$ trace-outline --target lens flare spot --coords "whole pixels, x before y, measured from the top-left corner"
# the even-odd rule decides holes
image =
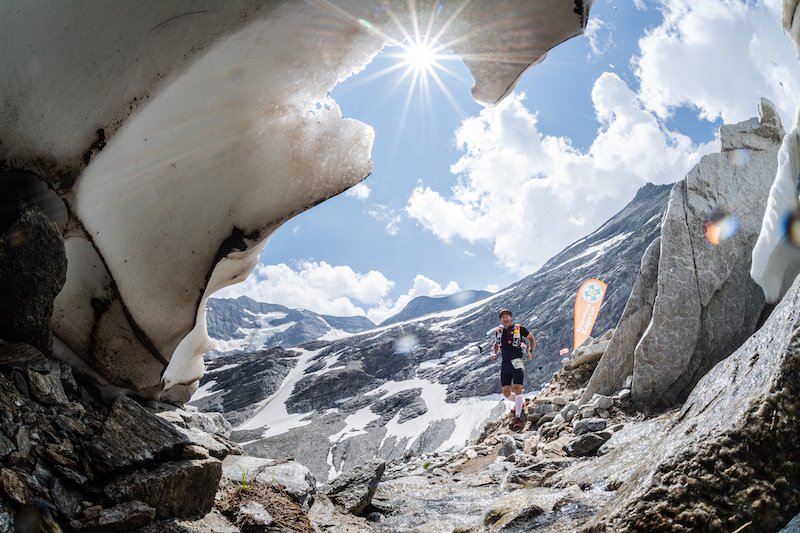
[[[735,166],[739,167],[743,167],[749,164],[751,158],[749,150],[744,148],[739,148],[727,152],[729,162]]]
[[[358,19],[358,23],[363,27],[368,29],[372,29],[372,24],[368,21],[364,19]]]
[[[795,246],[800,247],[800,213],[795,212],[790,214],[786,217],[784,229],[785,229],[785,234],[788,241]]]
[[[400,354],[408,354],[412,352],[418,345],[418,340],[416,336],[412,335],[406,335],[397,339],[394,344],[394,349],[395,353]]]
[[[710,218],[705,225],[705,232],[707,240],[713,245],[717,246],[722,242],[735,236],[740,228],[740,221],[738,217],[732,214],[726,213],[720,213]]]

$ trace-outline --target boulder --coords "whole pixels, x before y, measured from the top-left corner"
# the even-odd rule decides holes
[[[509,435],[503,435],[500,442],[500,446],[498,450],[498,455],[504,457],[509,456],[516,452],[517,448],[516,443],[513,437]]]
[[[201,446],[197,445],[187,445],[182,451],[182,458],[187,459],[205,459],[210,457],[209,450]]]
[[[23,505],[27,503],[30,498],[30,491],[19,472],[8,468],[2,468],[0,471],[0,488],[12,501]]]
[[[374,460],[366,464],[357,467],[351,471],[343,474],[321,490],[334,504],[347,512],[358,515],[362,513],[370,503],[386,467],[386,462],[379,460]]]
[[[134,467],[164,457],[177,456],[185,445],[191,444],[190,440],[169,422],[150,413],[136,402],[122,394],[116,398],[108,415],[104,421],[100,435],[92,441],[90,450],[95,462],[95,466],[102,474],[109,474]]]
[[[556,412],[558,411],[558,408],[554,405],[550,403],[535,403],[533,406],[533,412],[544,415]]]
[[[181,433],[194,445],[207,449],[211,456],[219,459],[223,459],[230,454],[236,454],[241,453],[241,449],[238,444],[229,441],[217,435],[210,434],[195,428],[184,429],[178,426],[176,429]]]
[[[169,420],[178,425],[184,425],[188,428],[196,429],[207,433],[220,435],[229,439],[232,430],[232,426],[224,417],[220,412],[200,412],[196,410],[191,406],[186,406],[186,409],[179,409],[175,411],[166,411],[158,414],[164,418]],[[178,416],[183,423],[177,420]]]
[[[222,473],[222,463],[216,459],[211,458],[199,460],[183,460],[164,463],[151,470],[137,470],[119,477],[106,486],[105,493],[113,502],[124,502],[130,500],[139,500],[155,508],[159,517],[183,517],[204,514],[211,510]]]
[[[596,433],[586,433],[574,439],[567,444],[563,446],[563,450],[571,457],[580,457],[594,454],[612,435],[608,432],[604,432]]]
[[[598,418],[586,418],[578,421],[573,426],[575,435],[582,435],[586,433],[601,431],[605,429],[607,425],[606,419]]]
[[[232,482],[241,483],[244,479],[249,483],[259,483],[269,485],[277,484],[282,487],[284,492],[305,510],[309,509],[313,504],[317,490],[316,485],[316,478],[307,467],[294,461],[277,464],[272,460],[246,456],[232,456],[225,459],[223,463],[223,476]]]
[[[200,518],[178,519],[166,519],[156,521],[146,527],[136,530],[136,533],[241,533],[241,529],[232,524],[230,521],[215,510]]]
[[[639,335],[650,308],[653,269],[656,263],[655,252],[650,252],[639,275],[639,291],[632,292],[628,313],[624,313],[606,354],[601,361],[601,372],[591,382],[584,397],[597,392],[610,394],[620,389],[621,381],[629,374],[633,374],[632,399],[648,407],[670,406],[683,401],[702,376],[717,363],[732,353],[755,331],[765,307],[764,292],[750,277],[750,258],[759,233],[768,195],[777,167],[777,155],[783,130],[772,103],[762,98],[760,106],[761,118],[721,128],[722,153],[706,155],[671,191],[669,203],[662,224],[652,314],[644,331]],[[705,228],[721,219],[728,233],[721,238]]]
[[[590,403],[595,410],[607,409],[613,406],[613,399],[609,396],[599,394],[595,394],[590,401]]]
[[[30,205],[26,198],[4,189],[0,195],[0,295],[0,338],[10,341],[31,344],[46,354],[50,354],[52,345],[50,327],[54,300],[65,283],[67,262],[63,239],[57,226],[48,216],[37,207]]]
[[[563,366],[568,369],[574,368],[597,361],[602,357],[608,346],[610,341],[603,341],[584,346],[577,349],[573,358],[569,361],[568,365]]]
[[[800,324],[800,282],[798,278],[761,328],[730,356],[718,364],[698,382],[682,407],[665,426],[667,431],[645,441],[646,446],[635,454],[640,462],[633,476],[624,483],[617,496],[586,528],[593,531],[654,531],[658,530],[733,531],[749,521],[757,522],[759,531],[776,531],[797,514],[797,503],[800,499],[800,450],[797,445],[800,423],[796,414],[800,408],[800,360],[797,356]]]
[[[87,533],[109,533],[126,532],[149,525],[154,519],[156,514],[155,509],[140,501],[135,500],[122,503],[101,511],[95,516],[81,520],[73,520],[70,525],[76,531]]]
[[[264,530],[273,524],[274,520],[272,516],[262,503],[255,501],[250,501],[238,507],[237,514],[240,521],[246,523],[248,527],[258,531]]]
[[[0,533],[14,533],[15,527],[13,516],[10,508],[5,503],[4,499],[0,498]]]
[[[64,391],[60,377],[60,370],[57,364],[53,364],[51,371],[42,373],[32,369],[27,369],[27,381],[31,394],[42,404],[49,405],[66,404],[68,399]]]
[[[1,431],[0,434],[0,459],[4,458],[13,452],[18,451],[13,442],[5,436]]]
[[[80,493],[66,485],[57,477],[53,477],[50,493],[54,504],[57,510],[63,515],[70,519],[74,519],[79,511],[81,504],[81,497]]]

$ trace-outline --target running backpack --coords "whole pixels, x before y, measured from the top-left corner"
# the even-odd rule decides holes
[[[515,323],[513,331],[513,337],[512,346],[517,347],[521,346],[521,335],[520,331],[521,325]],[[501,325],[496,328],[496,336],[495,341],[498,345],[502,346],[502,333],[505,328]]]

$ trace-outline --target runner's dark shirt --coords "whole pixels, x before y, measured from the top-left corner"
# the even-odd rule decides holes
[[[514,330],[514,325],[507,328],[502,328],[501,347],[502,357],[504,361],[509,361],[512,359],[523,357],[522,345],[524,340],[528,336],[529,332],[525,327],[520,326],[520,346],[516,347],[513,346]]]

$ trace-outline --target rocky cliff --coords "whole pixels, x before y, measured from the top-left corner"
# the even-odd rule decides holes
[[[633,399],[648,407],[670,406],[684,400],[697,382],[710,368],[733,352],[756,330],[765,307],[763,291],[750,277],[750,258],[759,233],[769,191],[777,166],[777,155],[784,132],[771,102],[762,99],[759,108],[761,117],[732,125],[723,125],[720,130],[721,153],[707,155],[672,189],[660,238],[644,256],[636,284],[612,343],[587,388],[586,398],[597,392],[608,394],[616,390],[628,375],[633,375]]]

